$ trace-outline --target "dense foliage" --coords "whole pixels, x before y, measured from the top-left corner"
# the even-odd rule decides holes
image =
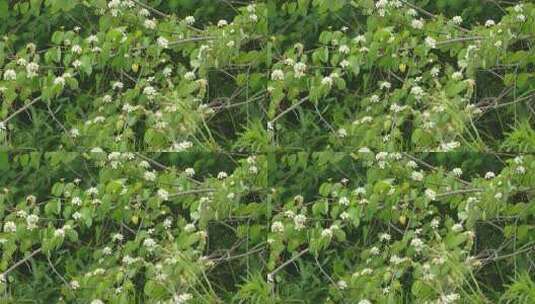
[[[0,0],[0,203],[0,303],[8,303],[375,303],[535,303],[535,156],[529,153],[535,151],[535,51],[535,5],[529,1],[421,0],[269,0],[252,2],[227,0]]]

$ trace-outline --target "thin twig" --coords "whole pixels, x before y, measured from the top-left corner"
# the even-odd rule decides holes
[[[63,282],[68,288],[71,288],[70,285],[61,274],[57,271],[55,267],[51,261],[49,256],[47,254],[47,259],[49,264],[53,271]]]
[[[402,3],[424,14],[433,19],[436,19],[437,17],[437,16],[426,10],[405,0],[401,0]],[[467,32],[469,32],[469,30],[460,26],[456,25],[455,26],[455,27],[462,31]]]
[[[25,262],[34,256],[42,251],[42,248],[39,248],[34,251],[28,256],[19,261],[13,265],[1,274],[0,273],[0,278],[4,278],[12,271]]]
[[[54,113],[50,107],[50,106],[47,102],[47,108],[50,115],[55,122],[62,128],[66,135],[67,134],[69,133],[67,129],[65,127],[56,117]]]
[[[417,162],[434,171],[438,171],[438,169],[430,164],[408,153],[403,153],[404,155],[412,160]],[[452,176],[465,185],[471,185],[470,183],[462,179],[461,178],[449,173],[445,173],[448,175]]]
[[[309,96],[306,96],[282,112],[270,121],[269,120],[268,124],[272,124],[280,118],[289,112],[293,110],[303,103],[309,99]]]
[[[41,100],[41,96],[39,96],[31,101],[31,102],[25,105],[13,113],[8,117],[4,120],[0,122],[0,126],[5,125],[7,122],[20,113],[24,111],[34,104],[40,100]]]
[[[145,8],[162,17],[168,17],[168,15],[148,5],[137,0],[133,0],[133,2],[144,8]]]
[[[278,272],[288,265],[293,262],[300,257],[308,252],[309,252],[309,248],[306,248],[293,257],[282,264],[274,270],[267,275],[267,279],[269,283],[273,283],[274,281],[273,276]]]
[[[334,286],[338,286],[337,285],[334,281],[327,273],[323,268],[319,262],[318,258],[315,256],[314,256],[316,263],[320,270],[329,280]]]
[[[173,46],[184,43],[201,41],[212,40],[216,38],[214,37],[206,36],[208,37],[194,37],[180,40],[169,42],[168,46],[170,47]],[[142,50],[147,48],[151,46],[149,45],[147,46],[137,47],[132,50]]]
[[[206,189],[199,189],[184,191],[170,194],[169,197],[173,197],[186,195],[203,193],[212,192],[216,191],[214,190],[216,189],[208,188]]]

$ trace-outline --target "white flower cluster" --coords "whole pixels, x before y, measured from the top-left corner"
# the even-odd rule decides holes
[[[271,75],[271,79],[277,81],[284,80],[284,72],[280,69],[276,69],[272,71]]]
[[[157,38],[157,42],[158,46],[159,46],[164,49],[168,48],[169,46],[169,42],[166,38],[162,37],[158,37],[160,38]]]
[[[182,152],[187,150],[193,147],[193,143],[189,141],[181,141],[183,142],[173,144],[173,150],[176,152]]]
[[[276,221],[272,223],[271,227],[271,231],[275,233],[280,233],[284,232],[284,226],[281,221]]]

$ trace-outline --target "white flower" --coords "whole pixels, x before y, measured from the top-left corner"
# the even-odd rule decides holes
[[[71,288],[75,290],[79,288],[80,286],[79,282],[76,280],[72,280],[69,285],[70,285]]]
[[[176,295],[173,298],[173,304],[182,304],[186,303],[192,299],[193,297],[191,294],[187,293],[182,293],[184,294]]]
[[[284,80],[284,74],[282,70],[278,69],[274,70],[273,70],[271,74],[271,79],[274,80]]]
[[[340,280],[337,282],[337,286],[339,289],[343,289],[342,290],[347,288],[348,286],[347,282],[344,280]]]
[[[325,229],[321,232],[321,236],[325,238],[331,238],[333,234],[333,232],[331,228],[327,228]]]
[[[455,302],[459,300],[461,295],[453,293],[452,294],[444,295],[441,296],[440,299],[439,303],[442,304],[450,304]]]
[[[102,251],[103,254],[106,255],[111,255],[112,251],[113,250],[109,247],[104,247]]]
[[[191,177],[193,177],[195,174],[195,170],[192,168],[186,168],[184,171],[186,175],[186,176]]]
[[[122,83],[123,82],[117,81],[112,84],[112,88],[118,90],[122,89],[124,86],[124,84]]]
[[[452,231],[457,232],[459,232],[463,230],[464,229],[462,224],[458,223],[456,224],[455,224],[451,227]]]
[[[516,167],[515,171],[517,174],[521,174],[520,175],[525,173],[526,171],[525,167],[521,166],[517,166],[519,167]]]
[[[411,89],[410,93],[416,97],[417,99],[421,98],[424,94],[424,90],[419,86],[413,86]]]
[[[305,75],[304,74],[306,70],[307,67],[305,63],[301,62],[297,62],[299,63],[295,63],[295,64],[293,67],[295,73],[295,77],[298,78],[300,78]]]
[[[253,4],[249,4],[246,8],[247,12],[252,13],[256,12],[255,11],[255,5]]]
[[[463,76],[462,72],[458,71],[457,71],[453,73],[452,74],[452,79],[456,80],[460,80],[464,77]]]
[[[189,71],[184,74],[184,78],[187,80],[191,80],[190,81],[195,79],[196,77],[195,73],[191,71]]]
[[[155,20],[147,19],[146,19],[143,24],[145,28],[150,29],[155,29],[156,27],[156,22]]]
[[[299,231],[305,228],[306,219],[307,219],[305,215],[301,214],[294,216],[294,221],[295,229]]]
[[[414,169],[418,167],[418,165],[415,161],[411,160],[407,162],[406,166],[412,169]]]
[[[79,212],[75,212],[72,216],[74,220],[79,220],[82,216]]]
[[[117,233],[112,236],[112,240],[117,241],[121,241],[125,238],[124,237],[121,233]]]
[[[425,44],[429,47],[433,49],[436,48],[436,43],[437,43],[435,39],[431,37],[427,36],[425,40]]]
[[[343,205],[344,206],[348,206],[350,202],[348,198],[344,196],[339,199],[339,204]]]
[[[80,197],[76,197],[78,196],[74,197],[73,197],[71,201],[72,204],[78,206],[80,206],[82,203],[82,199],[81,201]]]
[[[348,220],[350,217],[349,213],[345,211],[340,214],[340,218],[343,220]]]
[[[112,9],[113,8],[119,8],[119,7],[121,4],[121,0],[112,0],[108,2],[108,8]],[[93,302],[92,304],[94,304]]]
[[[345,45],[341,45],[339,48],[339,52],[343,54],[349,54],[350,50],[350,49],[347,45],[343,44]]]
[[[157,40],[157,44],[161,47],[165,49],[166,47],[167,49],[169,45],[169,41],[166,38],[162,37],[159,37]]]
[[[164,189],[159,189],[157,192],[158,197],[164,201],[167,201],[169,199],[169,195],[168,191],[167,191]]]
[[[276,233],[280,233],[284,232],[284,226],[281,221],[276,221],[272,223],[271,227],[271,231]]]
[[[195,225],[191,223],[189,223],[184,226],[184,231],[190,233],[195,231],[196,229]]]
[[[156,175],[155,173],[150,171],[146,171],[144,174],[144,179],[148,181],[155,181],[156,179]]]
[[[163,227],[166,229],[169,229],[172,225],[172,220],[170,218],[166,218],[163,223]]]
[[[426,189],[425,191],[425,195],[428,199],[432,201],[436,200],[436,192],[431,189]]]
[[[456,141],[452,141],[447,143],[442,143],[441,145],[441,149],[445,152],[455,149],[459,147],[460,147],[460,143]]]
[[[435,218],[431,221],[430,226],[432,227],[430,228],[437,229],[439,227],[440,223],[439,219]]]
[[[149,13],[148,9],[144,8],[141,8],[139,11],[139,15],[143,17],[147,17],[150,16],[150,11]]]
[[[56,229],[54,232],[54,236],[57,237],[64,237],[65,233],[64,229],[59,228],[61,229]]]
[[[345,60],[343,60],[338,64],[343,68],[348,68],[346,67],[350,66],[350,62],[349,61],[344,59]]]
[[[222,19],[218,21],[217,26],[219,27],[223,27],[229,24],[228,23],[226,20]]]
[[[77,138],[76,137],[80,136],[80,130],[76,129],[77,128],[73,128],[69,131],[69,135],[73,138]]]
[[[514,6],[513,9],[515,12],[519,13],[523,12],[523,6],[522,4],[518,4]]]
[[[356,188],[353,192],[353,194],[358,195],[362,195],[366,194],[366,189],[363,187],[360,187]]]
[[[432,68],[430,72],[431,76],[433,77],[437,77],[439,75],[440,69],[440,68],[435,66],[435,67]]]
[[[12,221],[6,221],[4,225],[4,232],[8,233],[15,232],[16,232],[16,224]]]
[[[326,86],[331,87],[333,83],[333,79],[329,76],[324,77],[321,81],[321,84]]]
[[[76,60],[72,62],[72,66],[75,68],[79,68],[82,64],[82,62],[80,60],[76,59]]]
[[[192,16],[187,16],[184,20],[186,24],[191,25],[195,23],[195,18]]]
[[[392,85],[391,84],[391,83],[387,81],[384,81],[379,84],[380,89],[390,89]]]
[[[98,37],[95,35],[90,35],[87,39],[86,37],[86,41],[89,43],[99,42],[98,41]]]
[[[456,177],[460,177],[463,173],[462,169],[460,168],[454,168],[452,171],[453,175],[458,176]]]
[[[193,145],[193,143],[189,141],[181,141],[183,142],[173,144],[173,147],[176,152],[181,152],[191,148]]]
[[[95,299],[91,301],[91,304],[103,304],[105,303],[101,300],[99,299]]]
[[[76,54],[81,54],[82,52],[82,47],[81,49],[80,45],[73,45],[71,49],[72,52]]]
[[[359,35],[352,40],[356,43],[365,43],[366,41],[366,39],[364,35]]]
[[[370,253],[373,255],[379,255],[380,253],[380,249],[376,246],[375,246],[370,249]]]
[[[452,22],[457,25],[460,25],[463,21],[462,17],[460,16],[455,16],[452,18]]]
[[[39,218],[37,215],[33,214],[26,216],[27,228],[30,230],[32,230],[36,228],[37,227],[36,225],[39,220]]]
[[[424,177],[423,173],[417,171],[413,171],[411,174],[411,179],[415,181],[422,181]]]
[[[495,21],[490,19],[486,21],[485,24],[486,27],[491,27],[495,25]]]
[[[143,245],[149,249],[150,250],[154,249],[155,246],[156,248],[157,243],[152,238],[148,238],[144,240]]]
[[[293,66],[295,63],[295,61],[291,58],[287,58],[284,60],[284,64],[288,65],[289,66]]]
[[[372,304],[369,300],[365,299],[363,299],[359,301],[358,304]]]
[[[34,62],[31,62],[26,65],[27,78],[32,78],[36,76],[37,76],[38,68],[39,70],[39,66],[38,64]]]
[[[424,25],[424,23],[423,19],[413,19],[411,23],[411,26],[416,29],[422,29]]]
[[[166,67],[162,72],[163,76],[167,77],[171,76],[172,72],[172,69],[170,67]]]
[[[391,240],[391,235],[387,233],[383,233],[379,235],[379,239],[382,241],[383,241],[387,242]]]
[[[517,20],[523,22],[527,19],[526,18],[525,15],[521,14],[520,14],[516,16]]]
[[[411,242],[411,246],[413,246],[417,252],[421,251],[422,248],[424,244],[422,240],[418,238],[413,238]]]
[[[338,136],[342,138],[347,136],[347,132],[346,129],[342,128],[339,128],[337,132]]]
[[[294,218],[295,216],[295,212],[291,211],[293,210],[289,210],[285,212],[284,211],[284,215],[289,218]]]
[[[144,88],[143,93],[144,94],[148,96],[149,98],[153,98],[156,94],[157,92],[155,88],[151,86],[148,86]]]
[[[3,78],[5,79],[3,80],[15,80],[16,78],[16,72],[12,69],[7,69],[9,70],[5,70]]]
[[[103,102],[108,103],[110,103],[112,101],[112,97],[110,95],[106,95],[102,97],[103,101]]]
[[[487,172],[485,175],[485,179],[491,179],[495,177],[495,173],[491,171]]]
[[[390,262],[394,264],[398,265],[404,262],[405,260],[406,262],[406,258],[402,258],[396,255],[392,255],[390,259]]]
[[[224,179],[228,177],[228,174],[226,172],[222,171],[218,173],[217,178],[220,179]]]

